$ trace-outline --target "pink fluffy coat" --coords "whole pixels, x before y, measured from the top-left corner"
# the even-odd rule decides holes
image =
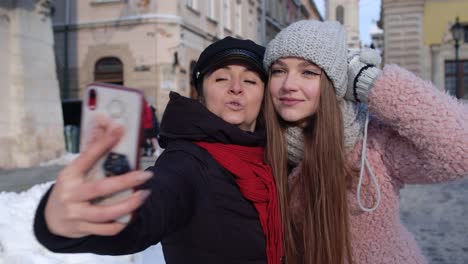
[[[356,188],[349,189],[348,196],[350,219],[351,242],[354,262],[359,264],[370,263],[400,264],[427,263],[413,237],[399,220],[399,193],[405,184],[428,184],[445,182],[461,178],[468,175],[468,105],[463,105],[455,99],[441,92],[430,83],[422,80],[411,73],[395,65],[390,65],[385,67],[377,79],[369,95],[369,107],[372,118],[368,128],[367,158],[376,175],[382,194],[381,203],[374,212],[367,213],[360,210],[356,201]],[[296,214],[301,212],[301,195],[295,185],[299,172],[296,166],[289,178],[292,194],[291,206]],[[374,189],[366,172],[361,197],[365,207],[372,207],[376,196]],[[347,156],[354,168],[359,169],[362,139]]]

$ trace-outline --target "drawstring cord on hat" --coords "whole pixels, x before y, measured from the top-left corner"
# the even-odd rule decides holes
[[[361,210],[367,212],[371,212],[377,209],[381,199],[381,195],[380,188],[378,184],[377,179],[367,159],[366,154],[367,134],[369,119],[369,112],[366,113],[366,118],[364,126],[364,134],[362,146],[361,159],[360,173],[359,178],[357,189],[357,202]],[[365,168],[367,169],[370,175],[372,181],[375,187],[377,195],[376,201],[373,207],[367,208],[362,204],[361,199],[361,190],[363,177]]]

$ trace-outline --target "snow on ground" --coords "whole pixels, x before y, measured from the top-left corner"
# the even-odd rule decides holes
[[[79,155],[78,153],[76,154],[67,152],[62,156],[56,159],[40,163],[41,164],[38,166],[44,167],[42,166],[60,165],[66,165],[68,164],[75,159]]]
[[[139,254],[115,257],[111,256],[100,256],[92,254],[58,254],[50,252],[36,241],[32,229],[32,223],[35,210],[40,199],[44,193],[53,182],[36,185],[27,191],[19,193],[9,192],[0,192],[0,264],[90,264],[94,263],[105,264],[165,264],[160,245],[154,246]]]

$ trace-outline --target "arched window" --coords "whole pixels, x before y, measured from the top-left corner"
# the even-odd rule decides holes
[[[97,61],[95,65],[94,75],[94,79],[96,82],[109,83],[123,85],[124,81],[123,76],[123,65],[119,58],[113,57],[106,57]]]
[[[338,7],[337,5],[336,12],[336,20],[342,24],[343,26],[344,22],[344,7],[340,5]]]

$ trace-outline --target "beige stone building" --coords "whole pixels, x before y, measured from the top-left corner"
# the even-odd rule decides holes
[[[327,20],[334,20],[338,21],[343,24],[346,29],[348,41],[348,46],[351,48],[360,48],[361,44],[359,32],[359,0],[325,0],[325,12]]]
[[[304,13],[305,12],[307,19],[323,20],[323,16],[319,12],[314,0],[302,0],[301,3],[302,3],[301,8],[305,9]]]
[[[296,21],[306,19],[310,19],[323,20],[313,0],[262,0],[265,6],[262,10],[265,10],[264,19],[265,17],[265,23],[260,23],[260,27],[266,24],[266,30],[264,38],[260,43],[266,44],[283,28]]]
[[[0,102],[0,169],[36,166],[41,162],[57,158],[64,153],[63,123],[58,82],[56,77],[53,47],[53,36],[50,17],[51,11],[51,1],[43,0],[1,0],[0,5],[0,88],[1,93]]]
[[[423,44],[423,36],[422,27],[424,8],[424,0],[382,0],[383,17],[384,43],[384,60],[386,64],[392,63],[400,65],[420,76],[426,79],[430,78],[424,69]]]
[[[167,102],[169,90],[190,96],[190,72],[201,51],[212,42],[229,35],[251,39],[264,44],[275,35],[281,28],[298,19],[313,18],[321,19],[313,1],[283,0],[184,0],[166,1],[144,0],[4,0],[0,3],[0,81],[0,87],[3,96],[0,100],[0,168],[30,167],[58,157],[64,153],[63,118],[59,100],[79,100],[88,84],[95,81],[121,84],[143,90],[149,99],[155,103],[161,115]]]
[[[320,18],[313,1],[305,1],[306,5],[296,0],[183,0],[166,1],[145,0],[57,0],[53,22],[57,63],[57,71],[60,82],[62,99],[81,99],[86,86],[94,81],[115,83],[142,89],[147,97],[154,102],[160,116],[167,104],[169,91],[175,91],[187,96],[191,96],[190,73],[201,51],[212,42],[229,35],[251,39],[259,43],[264,43],[270,39],[283,27],[295,20],[306,18]]]
[[[461,98],[468,100],[468,11],[468,0],[382,0],[382,21],[384,32],[384,63],[394,63],[400,65],[421,77],[434,83],[437,87]],[[458,16],[465,33],[460,42],[458,66],[455,63],[455,54],[454,41],[450,29],[455,21]]]

